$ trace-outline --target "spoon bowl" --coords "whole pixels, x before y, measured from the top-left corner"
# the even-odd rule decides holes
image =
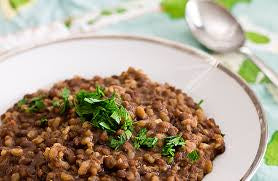
[[[190,30],[197,40],[202,44],[209,49],[219,53],[223,53],[235,51],[238,51],[244,54],[258,66],[262,71],[272,82],[278,88],[278,74],[265,64],[262,60],[252,53],[252,52],[248,47],[244,46],[245,42],[245,34],[241,26],[238,22],[229,11],[210,0],[188,0],[186,7],[186,19]]]
[[[205,0],[192,0],[187,3],[186,10],[186,16],[188,24],[191,30],[194,35],[198,40],[200,42],[209,49],[221,53],[225,52],[229,52],[239,48],[244,45],[245,39],[244,32],[240,25],[234,17],[224,8],[215,4],[214,2]]]

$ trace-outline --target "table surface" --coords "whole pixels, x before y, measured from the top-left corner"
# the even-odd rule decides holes
[[[187,0],[100,0],[54,0],[50,1],[40,0],[0,0],[0,54],[6,51],[11,51],[17,47],[35,44],[42,41],[55,39],[64,38],[73,34],[83,32],[106,33],[123,33],[153,36],[160,37],[191,45],[197,48],[205,50],[191,35],[184,19],[184,7]],[[269,143],[265,157],[260,167],[252,179],[254,181],[278,181],[278,89],[274,87],[268,79],[252,62],[242,55],[237,53],[221,54],[215,54],[208,52],[220,60],[223,64],[246,80],[257,95],[263,106],[268,120],[269,130]],[[247,44],[267,64],[278,72],[278,23],[277,19],[278,5],[278,0],[214,0],[230,10],[238,19],[246,32]]]

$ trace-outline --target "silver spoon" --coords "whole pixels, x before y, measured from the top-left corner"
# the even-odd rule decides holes
[[[186,19],[190,29],[192,33],[199,42],[209,49],[219,53],[223,53],[227,52],[238,51],[244,54],[252,60],[272,82],[278,88],[278,74],[265,64],[255,55],[252,52],[249,48],[245,46],[245,35],[243,30],[241,26],[235,18],[231,14],[229,11],[210,0],[189,0],[186,7]]]

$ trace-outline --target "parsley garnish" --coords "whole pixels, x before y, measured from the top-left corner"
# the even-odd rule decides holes
[[[112,112],[114,113],[110,116],[115,120],[119,120],[119,121],[123,119],[124,121],[121,127],[124,131],[125,132],[116,138],[118,139],[112,138],[110,138],[110,144],[109,144],[111,148],[117,149],[122,145],[128,140],[131,138],[133,129],[133,122],[129,114],[126,109],[122,106],[121,105],[119,112]]]
[[[60,107],[60,102],[57,100],[52,100],[52,106],[57,108]]]
[[[124,133],[120,135],[116,138],[110,138],[110,141],[109,146],[112,148],[117,150],[120,146],[122,146],[125,142],[131,138],[132,134],[133,133],[129,130],[125,130],[127,131],[124,131]]]
[[[165,144],[162,150],[162,155],[165,156],[169,157],[169,162],[172,162],[173,160],[174,155],[175,157],[175,147],[180,146],[186,145],[185,144],[185,143],[184,139],[180,136],[169,136],[164,139]]]
[[[117,119],[115,115],[118,110],[119,109],[115,100],[115,96],[114,95],[110,98],[105,99],[103,98],[104,94],[101,88],[97,87],[95,92],[88,92],[83,90],[79,91],[76,95],[76,102],[75,109],[76,107],[76,112],[83,120],[91,122],[94,127],[99,128],[105,130],[109,132],[115,132],[117,127],[120,123],[118,119]]]
[[[187,157],[193,162],[197,161],[199,158],[200,157],[198,151],[196,150],[193,151],[187,154]]]
[[[48,122],[47,118],[41,118],[40,123],[41,128],[42,127],[46,126],[46,125]]]
[[[154,137],[153,138],[149,137],[147,137],[146,132],[147,134],[147,130],[148,129],[145,128],[141,129],[137,135],[134,140],[134,147],[137,149],[141,147],[144,147],[151,148],[155,146],[157,144],[158,138]]]
[[[19,107],[20,107],[28,102],[27,101],[25,98],[22,99],[17,103],[18,108]]]
[[[63,103],[61,108],[60,113],[63,114],[66,112],[69,107],[69,101],[68,99],[70,94],[70,90],[68,88],[64,88],[61,93],[61,97],[63,98]]]
[[[109,98],[103,98],[104,94],[101,88],[97,87],[95,92],[79,91],[76,96],[76,111],[79,116],[84,120],[91,122],[94,127],[99,128],[105,130],[109,132],[116,132],[117,128],[119,127],[122,116],[121,115],[121,110],[122,110],[121,106],[117,104],[116,100],[115,95],[113,95]]]
[[[110,138],[110,147],[116,149],[117,149],[122,145],[128,140],[131,138],[133,129],[133,122],[127,110],[122,106],[120,106],[120,108],[118,112],[115,111],[111,116],[114,120],[120,120],[118,121],[124,120],[124,121],[121,127],[124,131],[125,132],[116,138],[118,139],[112,138]]]
[[[102,88],[101,89],[98,85],[95,92],[90,92],[82,90],[77,93],[75,97],[75,108],[76,112],[81,119],[89,122],[95,127],[106,131],[109,133],[115,133],[119,129],[123,129],[124,133],[116,138],[110,138],[110,142],[109,144],[111,148],[117,149],[128,140],[132,136],[133,124],[132,120],[127,110],[121,105],[117,101],[115,93],[111,97],[107,98],[104,97],[105,95]]]
[[[197,107],[200,108],[201,106],[201,104],[205,101],[202,99],[198,102]]]
[[[29,108],[28,107],[27,112],[37,112],[43,109],[44,107],[45,109],[45,107],[42,97],[33,97],[35,98],[31,99],[30,103],[28,104]]]

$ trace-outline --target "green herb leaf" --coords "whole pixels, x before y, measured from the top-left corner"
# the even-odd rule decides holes
[[[196,150],[193,151],[187,154],[187,157],[193,162],[197,161],[200,157],[198,151]]]
[[[57,100],[52,100],[52,106],[57,108],[60,107],[60,102]]]
[[[147,138],[142,145],[143,147],[152,148],[157,144],[158,140],[158,138],[154,137],[152,138]]]
[[[186,144],[185,143],[184,139],[180,136],[169,136],[164,139],[165,144],[162,150],[162,154],[163,156],[174,157],[175,153],[176,150],[174,149],[178,146],[182,146]]]
[[[175,153],[175,148],[174,150],[173,146],[165,145],[167,146],[164,146],[162,151],[162,155],[170,157],[174,157]]]
[[[104,122],[100,122],[99,125],[103,128],[101,129],[108,130],[111,132],[116,132],[113,130],[112,129],[108,123]]]
[[[40,111],[44,108],[45,108],[45,107],[42,97],[36,97],[32,99],[31,100],[29,104],[28,103],[29,109],[28,107],[27,112],[34,112],[32,113]]]
[[[112,139],[111,137],[109,146],[112,148],[116,149],[116,151],[120,147],[127,141],[131,138],[132,134],[133,127],[133,123],[129,115],[126,117],[124,117],[125,121],[121,128],[124,130],[124,133],[116,138],[117,139],[113,138]],[[121,112],[119,113],[122,114],[122,116],[128,114],[126,110],[125,109],[126,108],[121,107],[122,112],[124,110],[125,110],[125,113]]]
[[[133,131],[133,122],[127,110],[126,110],[122,105],[118,114],[122,117],[121,118],[125,119],[124,120],[124,122],[121,128],[124,130],[129,130]]]
[[[42,127],[46,126],[48,122],[47,118],[42,118],[40,121],[40,126]]]
[[[153,137],[155,138],[147,137],[146,133],[147,135],[147,130],[148,129],[144,128],[142,129],[141,129],[137,135],[134,140],[134,147],[137,149],[141,147],[153,148],[157,143],[158,139],[159,138]]]
[[[70,94],[70,90],[68,88],[64,88],[61,93],[61,97],[63,98],[63,103],[61,108],[60,113],[63,114],[68,110],[69,106],[69,101],[68,99]]]
[[[250,32],[245,32],[245,35],[247,39],[254,43],[259,44],[266,44],[270,42],[270,38],[265,35],[255,32],[252,32],[248,31]]]
[[[184,18],[185,12],[185,8],[187,1],[188,0],[162,0],[161,2],[161,6],[162,10],[166,13],[172,18]]]
[[[105,130],[109,133],[114,133],[120,128],[125,132],[119,136],[115,138],[110,137],[109,145],[111,148],[118,149],[128,140],[131,138],[132,134],[133,127],[133,123],[131,118],[127,110],[122,106],[118,104],[116,98],[117,97],[114,93],[110,98],[105,98],[103,90],[101,87],[97,86],[95,92],[89,92],[81,90],[76,94],[75,99],[75,107],[76,113],[80,116],[82,120],[89,121],[94,127],[99,128]]]
[[[167,164],[171,164],[174,160],[174,157],[169,157],[167,162],[169,163]]]
[[[93,104],[98,102],[102,102],[103,100],[98,99],[94,98],[85,98],[84,101],[89,102],[87,103]]]
[[[134,140],[134,145],[136,149],[140,148],[140,147],[143,143],[145,140],[147,136],[146,137],[147,130],[148,129],[145,128],[141,129],[137,135]]]
[[[94,127],[99,128],[105,130],[109,133],[114,133],[120,128],[125,132],[116,138],[110,138],[110,147],[117,149],[128,140],[132,136],[133,124],[132,120],[127,110],[117,102],[116,97],[117,97],[114,93],[110,98],[105,98],[103,90],[101,87],[97,86],[95,92],[89,92],[81,90],[76,94],[75,99],[75,107],[76,113],[80,116],[82,120],[89,121]]]
[[[28,101],[24,98],[20,100],[17,104],[18,107],[22,107],[21,106],[26,104],[27,102]]]
[[[186,143],[185,142],[181,136],[170,136],[165,138],[166,145],[175,146],[182,146]]]
[[[87,102],[89,98],[92,99],[100,99],[104,94],[101,89],[97,88],[96,91],[92,92],[84,91],[85,90],[80,90],[75,96],[75,108],[77,113],[81,118],[89,120],[92,118],[92,115],[89,115],[98,112],[98,110],[94,110],[95,107],[97,107],[97,106],[93,106],[95,105],[88,102]]]
[[[129,130],[126,130],[124,133],[127,140],[129,140],[131,138],[132,134],[133,133]]]
[[[123,135],[119,135],[117,139],[113,138],[111,138],[109,146],[114,149],[116,150],[120,148],[118,147],[121,147],[126,141],[125,137]]]
[[[70,90],[68,88],[64,88],[62,91],[61,95],[63,98],[64,99],[68,99],[68,98],[70,94]]]
[[[96,94],[102,97],[105,96],[104,91],[104,89],[98,85],[96,87]]]
[[[121,117],[118,113],[117,111],[114,111],[110,117],[114,119],[118,124],[120,124],[121,118]]]
[[[133,133],[129,130],[126,130],[123,134],[119,136],[115,139],[116,138],[110,138],[110,142],[109,146],[112,148],[117,150],[118,149],[127,141],[131,138],[132,134]]]
[[[205,101],[202,99],[198,102],[197,107],[200,108],[201,108],[201,104]]]

